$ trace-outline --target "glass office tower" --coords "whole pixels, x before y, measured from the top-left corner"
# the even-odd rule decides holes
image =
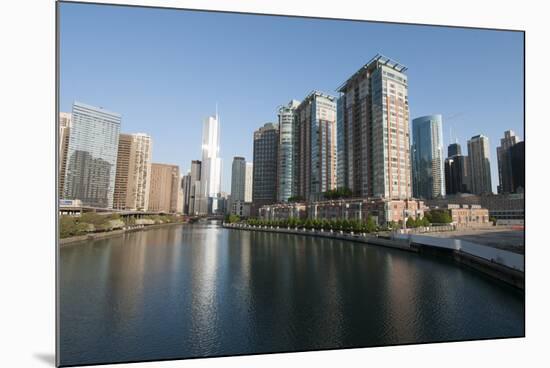
[[[413,126],[412,130],[413,138],[412,150],[413,170],[413,195],[417,198],[429,199],[438,197],[445,196],[445,185],[442,130],[442,115],[431,115],[417,118],[413,120]]]
[[[72,127],[70,131],[63,197],[67,199],[80,199],[85,206],[104,208],[112,208],[115,182],[116,167],[121,119],[121,114],[108,111],[100,107],[94,107],[78,102],[74,102],[72,112]]]

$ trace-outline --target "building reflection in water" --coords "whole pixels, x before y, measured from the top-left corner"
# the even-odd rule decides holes
[[[523,298],[496,283],[443,261],[395,250],[343,241],[311,237],[224,229],[211,223],[153,229],[61,248],[60,258],[60,340],[62,361],[64,365],[147,359],[160,359],[332,348],[521,335],[523,331]]]

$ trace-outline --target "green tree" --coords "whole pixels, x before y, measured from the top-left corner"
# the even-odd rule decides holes
[[[367,220],[366,227],[367,232],[372,233],[370,232],[375,232],[377,228],[377,226],[373,216],[368,216]]]
[[[430,221],[428,220],[426,216],[425,216],[420,220],[421,224],[420,226],[428,227],[430,225]]]
[[[452,218],[450,215],[449,211],[445,209],[433,209],[435,210],[430,210],[428,214],[426,214],[430,222],[430,223],[441,224],[447,224],[452,222]]]

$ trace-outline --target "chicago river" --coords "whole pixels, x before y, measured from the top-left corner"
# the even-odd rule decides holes
[[[427,257],[403,251],[333,239],[226,229],[216,222],[188,225],[173,225],[65,246],[60,249],[60,351],[63,365],[277,352],[522,336],[524,332],[524,292],[447,260]]]

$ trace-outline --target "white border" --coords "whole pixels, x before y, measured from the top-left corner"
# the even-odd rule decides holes
[[[313,365],[323,367],[352,365],[426,367],[496,366],[500,367],[545,366],[549,307],[548,291],[549,245],[544,235],[548,192],[548,112],[548,68],[547,13],[541,4],[512,1],[456,1],[400,0],[374,2],[343,0],[329,2],[296,0],[258,1],[243,0],[137,1],[109,1],[117,3],[298,15],[468,26],[475,26],[526,30],[527,64],[527,123],[525,133],[527,144],[527,338],[492,341],[468,342],[283,354],[147,363],[109,365],[104,367],[268,367]],[[52,366],[54,347],[54,195],[54,136],[55,4],[52,0],[23,1],[13,0],[0,3],[0,29],[2,48],[0,60],[1,116],[1,137],[2,177],[0,181],[2,228],[1,278],[2,282],[1,324],[2,344],[1,365],[7,367]]]

